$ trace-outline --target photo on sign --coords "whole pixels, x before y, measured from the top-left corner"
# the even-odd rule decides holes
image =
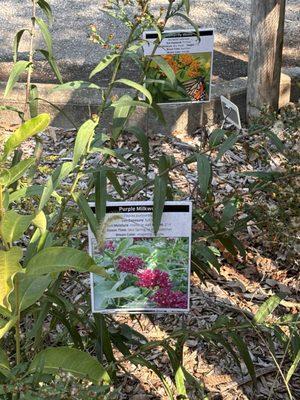
[[[144,39],[149,42],[144,47],[145,55],[150,56],[152,60],[147,73],[146,87],[150,92],[155,102],[159,104],[166,103],[207,102],[210,100],[212,67],[213,59],[213,30],[200,30],[200,42],[194,31],[165,31],[164,38],[158,47],[154,50],[153,33],[144,33]],[[168,67],[174,74],[175,78],[175,82],[171,82],[168,72]],[[161,58],[163,63],[166,67],[162,68]],[[151,50],[155,52],[151,55]]]
[[[93,312],[148,312],[187,311],[189,307],[190,247],[190,236],[175,237],[171,236],[165,237],[163,232],[157,236],[147,230],[147,226],[153,212],[137,212],[124,213],[118,212],[110,214],[106,217],[113,221],[107,231],[105,240],[99,244],[93,235],[89,231],[89,243],[90,253],[98,266],[102,267],[105,272],[102,276],[94,274],[91,276]],[[179,212],[165,212],[164,229],[168,232],[172,227],[171,219],[176,218]],[[140,232],[141,236],[127,237],[128,233],[133,231]],[[190,209],[185,213],[187,217],[187,224],[189,224]],[[135,226],[136,221],[143,221],[140,227]],[[110,237],[115,236],[117,231],[122,237]],[[133,203],[140,206],[143,202]],[[187,229],[183,229],[184,233],[187,234]]]

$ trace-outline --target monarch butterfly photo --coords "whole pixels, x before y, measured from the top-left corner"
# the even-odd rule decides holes
[[[211,72],[212,52],[202,52],[204,53],[190,54],[186,53],[182,54],[170,54],[153,57],[147,76],[148,81],[147,88],[151,93],[155,102],[160,103],[183,102],[202,102],[209,101]],[[176,79],[176,84],[170,82],[166,75],[161,69],[156,62],[157,57],[162,57],[168,63],[175,75]]]
[[[192,79],[183,83],[183,85],[188,95],[191,99],[193,101],[206,101],[207,94],[206,91],[206,86],[204,77],[200,76],[199,78]]]

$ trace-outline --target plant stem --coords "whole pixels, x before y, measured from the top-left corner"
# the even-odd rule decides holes
[[[16,365],[20,364],[21,360],[21,348],[20,344],[21,340],[20,335],[20,304],[19,283],[19,279],[17,274],[15,277],[15,285],[14,290],[15,294],[15,298],[16,312],[17,318],[15,326],[15,335],[16,355]]]
[[[33,64],[34,48],[35,29],[36,9],[36,0],[31,0],[32,2],[32,11],[31,24],[32,22],[30,33],[29,57],[28,61],[32,64],[28,68],[27,80],[26,85],[26,91],[25,108],[24,113],[26,114],[28,110],[29,104],[30,91],[31,79],[33,68],[32,62]]]

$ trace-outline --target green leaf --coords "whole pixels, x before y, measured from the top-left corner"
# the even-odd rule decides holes
[[[22,272],[22,268],[19,262],[22,257],[23,253],[21,248],[17,247],[13,247],[7,251],[0,250],[0,266],[1,264],[0,273],[0,283],[1,281],[0,290],[0,305],[4,307],[10,308],[8,301],[8,296],[12,291],[14,287],[14,277],[17,272]]]
[[[183,0],[183,3],[185,7],[187,15],[188,13],[189,15],[190,9],[190,1],[188,0]]]
[[[150,104],[152,103],[152,96],[150,92],[143,86],[138,83],[135,82],[128,79],[122,79],[124,78],[114,81],[116,82],[122,83],[137,90],[143,94],[144,94],[147,99],[148,99]]]
[[[17,147],[23,142],[29,138],[44,130],[49,124],[51,119],[50,115],[45,113],[46,114],[41,114],[36,117],[26,121],[15,131],[12,134],[4,144],[4,154],[5,158],[8,155]]]
[[[239,139],[239,135],[237,134],[233,134],[229,136],[220,147],[219,150],[216,160],[216,161],[220,160],[225,153],[233,147],[238,140]]]
[[[131,104],[127,104],[134,100],[128,95],[124,95],[119,99],[119,103],[121,100],[121,105],[119,105],[115,106],[113,117],[112,136],[115,142],[116,142],[126,123],[130,112],[131,110]]]
[[[7,83],[4,94],[4,98],[8,96],[15,84],[18,80],[21,74],[24,73],[31,64],[30,62],[26,61],[17,61],[14,65],[11,72],[8,80]]]
[[[37,117],[38,113],[38,90],[36,85],[30,85],[29,100],[29,104],[30,114],[31,118]]]
[[[63,83],[62,77],[58,67],[57,63],[55,59],[47,50],[41,49],[37,49],[45,58],[48,62],[54,74],[60,83]]]
[[[150,155],[149,142],[147,136],[140,128],[135,126],[131,126],[126,128],[126,131],[133,133],[136,137],[142,150],[146,169],[146,175],[148,172],[150,160]]]
[[[20,239],[24,233],[28,228],[32,221],[33,217],[32,215],[21,215],[13,210],[8,210],[4,215],[1,221],[0,228],[0,232],[2,237],[6,243],[12,243],[15,241]]]
[[[90,256],[84,252],[73,248],[63,247],[49,247],[43,249],[30,259],[27,265],[26,270],[26,274],[32,276],[37,276],[44,275],[50,273],[57,273],[65,271],[71,269],[81,272],[89,271],[93,264],[94,264],[94,260]]]
[[[72,195],[74,196],[73,197],[87,221],[94,235],[97,236],[97,232],[98,226],[97,221],[93,212],[88,203],[88,202],[82,193],[76,193]]]
[[[74,169],[77,165],[82,156],[85,156],[87,153],[89,142],[90,144],[92,140],[95,132],[95,129],[98,123],[98,119],[96,122],[90,119],[87,121],[80,127],[76,136],[76,139],[74,147],[73,162],[73,167]]]
[[[39,196],[42,194],[43,190],[43,186],[37,185],[32,185],[34,186],[26,187],[22,188],[14,192],[9,195],[9,204],[13,202],[21,200],[23,198],[35,196]]]
[[[277,135],[272,132],[272,131],[269,130],[265,132],[266,136],[268,136],[272,144],[281,152],[283,152],[285,148],[284,144],[283,143],[278,137]]]
[[[53,20],[53,17],[51,7],[47,1],[45,0],[38,0],[37,3],[44,13],[47,18],[49,22],[49,24],[52,24]]]
[[[13,60],[15,64],[17,62],[18,54],[18,50],[21,39],[25,31],[28,31],[28,29],[21,29],[15,34],[13,42]]]
[[[36,227],[40,229],[41,233],[42,234],[44,234],[46,232],[47,226],[47,220],[46,216],[43,211],[39,211],[34,217],[32,220],[32,222]]]
[[[240,355],[244,362],[252,379],[254,384],[256,384],[256,375],[254,366],[248,350],[247,346],[243,340],[240,335],[239,335],[234,332],[230,332],[229,335],[237,348],[240,354]]]
[[[101,88],[97,85],[93,83],[89,82],[81,81],[72,81],[66,83],[55,86],[51,91],[51,92],[55,92],[64,90],[68,90],[87,89],[94,89],[101,90]]]
[[[217,269],[217,271],[220,271],[221,266],[216,256],[209,247],[203,244],[198,244],[200,245],[196,245],[194,250],[198,257],[199,257],[205,262],[207,262]]]
[[[158,176],[158,175],[155,177],[154,184],[153,208],[153,227],[155,235],[157,234],[159,229],[163,212],[164,204],[166,199],[167,189],[167,182],[168,180],[166,176]]]
[[[91,79],[92,77],[103,70],[116,59],[120,57],[120,55],[118,54],[110,54],[103,58],[98,65],[94,68],[90,74],[89,78]]]
[[[176,87],[177,84],[177,80],[174,72],[166,60],[159,56],[155,56],[152,60],[155,64],[156,63],[165,74],[170,81],[173,87]]]
[[[45,43],[46,44],[49,56],[52,57],[52,38],[47,25],[43,20],[43,19],[36,17],[35,19],[41,30]]]
[[[18,317],[16,316],[10,320],[1,328],[0,329],[0,339],[12,328],[14,328]]]
[[[180,17],[187,21],[195,30],[196,33],[199,40],[201,40],[201,37],[198,26],[187,14],[189,13],[185,14],[180,12],[177,12],[175,15]],[[185,0],[188,1],[190,0]]]
[[[6,377],[8,377],[11,375],[10,370],[9,360],[7,355],[5,351],[1,348],[0,349],[0,373]]]
[[[300,362],[300,348],[299,350],[296,355],[296,356],[293,361],[292,365],[290,367],[286,376],[286,382],[288,383],[292,377],[296,370]]]
[[[90,380],[95,384],[108,383],[110,382],[110,377],[104,368],[96,359],[85,352],[73,348],[65,347],[59,347],[57,348],[49,348],[38,353],[34,358],[29,367],[29,373],[33,373],[39,369],[39,366],[42,366],[42,370],[44,373],[57,374],[61,371],[67,372],[81,379],[86,378]]]
[[[261,324],[265,322],[266,318],[273,312],[285,297],[285,295],[280,293],[277,294],[272,296],[267,299],[260,307],[253,319],[253,322],[257,324]]]
[[[221,221],[223,225],[224,225],[230,221],[232,220],[232,219],[235,215],[237,211],[236,205],[235,205],[234,201],[228,201],[225,205],[224,207],[222,216]]]
[[[42,296],[52,280],[49,274],[41,276],[35,277],[29,276],[25,274],[19,274],[19,300],[20,312],[28,308],[32,305],[36,303]],[[14,304],[14,300],[10,299],[11,304]]]
[[[94,173],[95,195],[95,200],[96,216],[98,223],[102,222],[105,216],[106,212],[107,188],[107,182],[106,171],[104,168],[99,171],[95,173]]]
[[[52,175],[48,180],[44,188],[40,201],[38,210],[42,210],[50,198],[53,193],[63,180],[64,179],[69,175],[73,168],[73,166],[71,162],[66,162],[56,168]]]
[[[20,162],[3,173],[0,173],[0,180],[2,185],[9,186],[13,183],[19,180],[25,173],[35,162],[35,158],[34,157],[24,160],[20,161]],[[14,196],[16,192],[15,192],[10,195],[10,199],[13,195]]]
[[[226,131],[222,129],[216,129],[210,134],[209,139],[209,143],[210,147],[214,148],[215,147],[219,145],[220,145],[223,140],[225,136],[225,133]]]
[[[211,164],[209,158],[205,155],[197,155],[197,160],[198,180],[201,194],[205,197],[207,193],[209,187],[211,183],[212,177],[212,169]]]
[[[110,182],[113,186],[115,190],[119,195],[120,197],[124,198],[124,194],[122,188],[122,186],[120,184],[116,174],[112,171],[107,171],[106,173],[108,178]]]

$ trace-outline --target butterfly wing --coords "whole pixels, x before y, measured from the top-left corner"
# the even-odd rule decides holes
[[[204,78],[200,77],[199,78],[193,79],[190,80],[183,83],[183,85],[187,93],[192,100],[197,101],[204,101],[206,96],[205,85],[205,83]]]

